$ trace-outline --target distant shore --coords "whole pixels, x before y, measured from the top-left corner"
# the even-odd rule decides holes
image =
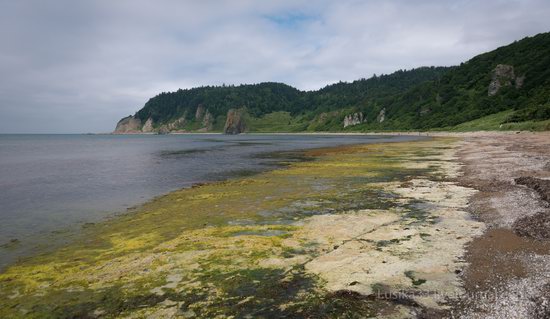
[[[445,137],[483,136],[507,135],[512,134],[550,134],[550,131],[489,131],[466,131],[462,132],[454,131],[392,131],[370,132],[246,132],[238,134],[240,135],[339,135],[344,136],[348,135],[353,136],[369,135],[400,136],[422,136]],[[87,133],[85,134],[102,135],[227,135],[221,132],[176,132],[165,134],[151,133]]]

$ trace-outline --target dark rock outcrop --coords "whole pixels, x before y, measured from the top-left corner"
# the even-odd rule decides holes
[[[238,134],[242,133],[246,131],[246,125],[244,119],[245,110],[242,108],[238,109],[230,109],[227,114],[226,122],[224,128],[224,134]]]

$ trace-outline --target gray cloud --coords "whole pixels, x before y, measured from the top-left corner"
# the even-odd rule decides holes
[[[100,1],[0,1],[0,132],[108,132],[120,117],[134,113],[152,96],[160,92],[211,84],[235,84],[268,81],[281,81],[303,89],[315,89],[340,80],[348,81],[377,74],[426,65],[455,65],[478,54],[530,35],[550,31],[550,2],[543,0],[444,1],[440,0],[410,1],[402,0],[282,1]]]

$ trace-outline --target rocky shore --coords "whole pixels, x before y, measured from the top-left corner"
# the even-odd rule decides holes
[[[387,318],[549,318],[550,248],[548,244],[548,193],[550,134],[515,134],[478,133],[457,136],[447,136],[420,141],[350,146],[309,151],[302,154],[309,160],[289,164],[286,168],[227,181],[201,185],[162,196],[118,218],[83,229],[82,238],[59,250],[22,261],[0,274],[0,317],[13,318],[43,317],[128,318],[264,318],[287,317],[304,318],[366,317]]]
[[[471,199],[468,210],[476,220],[483,222],[488,228],[486,232],[469,244],[465,260],[469,264],[462,275],[467,294],[456,306],[454,317],[465,318],[550,318],[550,187],[550,134],[522,132],[517,134],[476,133],[465,137],[459,152],[460,161],[464,163],[464,175],[457,179],[461,185],[479,190]]]

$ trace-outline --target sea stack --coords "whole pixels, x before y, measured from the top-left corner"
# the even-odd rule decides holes
[[[245,113],[245,108],[240,108],[238,109],[230,109],[227,114],[226,122],[224,128],[224,134],[238,134],[242,133],[246,131],[246,125],[243,117]]]

